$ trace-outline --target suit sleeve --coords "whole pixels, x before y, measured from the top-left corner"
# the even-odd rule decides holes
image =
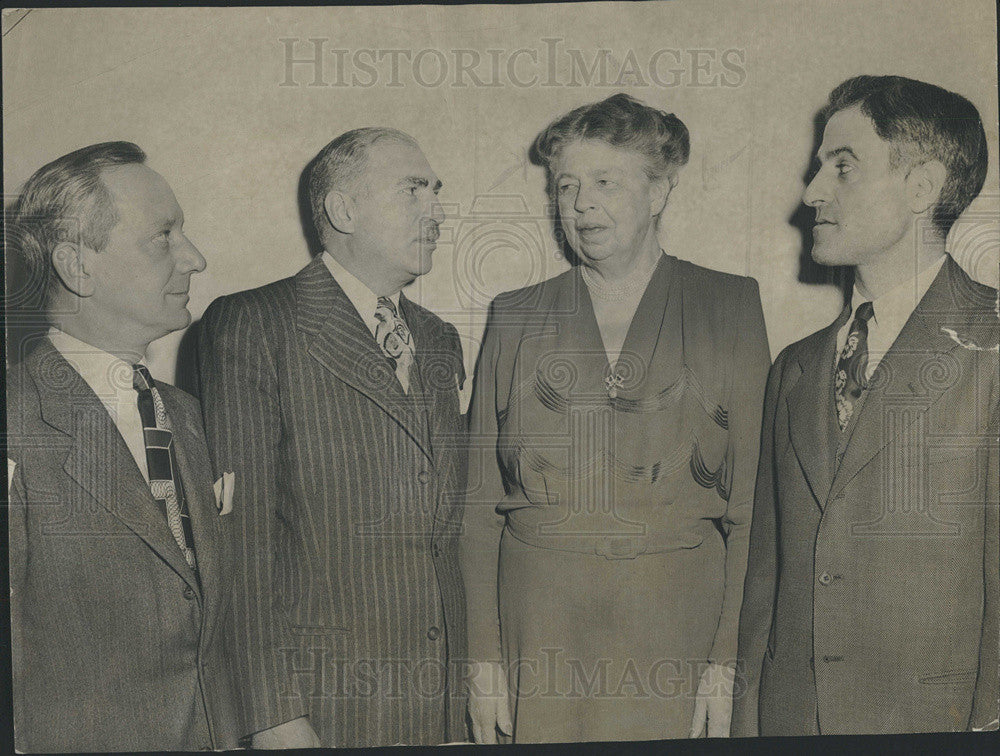
[[[972,728],[997,730],[1000,724],[1000,636],[997,629],[1000,618],[1000,516],[1000,460],[998,435],[1000,431],[1000,406],[995,406],[988,430],[987,476],[984,523],[985,527],[983,556],[984,586],[983,623],[981,632],[978,674],[973,697],[973,706],[970,724]]]
[[[498,420],[498,371],[500,362],[501,340],[494,301],[486,327],[475,373],[469,418],[469,457],[462,534],[459,541],[459,555],[467,602],[469,657],[475,661],[501,661],[498,604],[498,569],[499,547],[504,518],[496,513],[496,504],[506,495],[497,460]]]
[[[758,286],[754,279],[747,279],[739,308],[731,366],[734,376],[729,405],[729,440],[726,464],[732,474],[728,504],[723,519],[723,526],[726,536],[725,584],[721,616],[712,647],[710,661],[723,664],[734,664],[736,660],[738,619],[742,599],[753,505],[754,485],[758,462],[762,407],[768,370],[770,366],[770,355]]]
[[[215,301],[204,315],[199,336],[199,379],[206,434],[216,477],[229,470],[235,473],[233,516],[237,517],[235,553],[238,573],[234,580],[233,612],[238,679],[243,693],[246,725],[252,734],[305,715],[305,704],[291,678],[294,651],[299,645],[279,607],[273,557],[278,548],[277,529],[283,507],[278,448],[281,441],[281,423],[275,358],[268,350],[271,317],[264,307],[250,307],[230,297]]]
[[[777,579],[777,499],[775,467],[775,425],[784,360],[783,352],[777,359],[768,377],[761,434],[760,449],[742,605],[739,618],[737,670],[731,728],[732,737],[750,737],[759,735],[758,709],[760,674],[772,621]]]

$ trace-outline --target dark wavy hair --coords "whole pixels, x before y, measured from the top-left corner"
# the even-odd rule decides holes
[[[946,235],[955,221],[982,189],[988,168],[987,142],[980,114],[972,103],[962,96],[934,85],[898,76],[864,76],[848,79],[834,89],[821,115],[826,122],[837,112],[856,106],[871,120],[878,136],[893,146],[892,167],[911,166],[930,160],[938,160],[946,167],[947,174],[938,202],[932,212],[932,221],[942,235]]]
[[[531,163],[546,168],[550,194],[552,190],[552,164],[566,144],[581,139],[601,140],[614,147],[632,150],[643,156],[647,176],[652,180],[668,179],[671,186],[676,184],[679,171],[688,161],[690,150],[689,132],[683,122],[674,115],[646,105],[629,95],[618,93],[604,100],[576,108],[552,123],[534,139],[529,152]]]

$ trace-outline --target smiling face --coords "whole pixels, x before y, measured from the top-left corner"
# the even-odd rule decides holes
[[[184,217],[171,189],[161,175],[142,164],[130,164],[104,170],[100,176],[113,198],[119,221],[111,228],[107,245],[99,252],[89,250],[87,268],[93,279],[93,291],[86,301],[102,322],[112,323],[122,332],[115,335],[119,340],[126,335],[136,343],[146,343],[187,326],[192,318],[187,308],[190,276],[206,268],[206,261],[182,231]]]
[[[383,138],[371,145],[365,170],[357,182],[359,188],[353,199],[356,216],[352,243],[366,265],[379,272],[381,278],[394,284],[397,290],[431,269],[433,252],[439,235],[439,224],[445,219],[438,197],[441,183],[420,149],[414,144],[390,138]]]
[[[835,113],[827,123],[818,156],[820,168],[805,190],[803,201],[816,211],[812,256],[818,263],[826,265],[865,265],[902,242],[915,219],[908,203],[905,167],[892,167],[893,146],[879,137],[871,120],[855,106]]]
[[[552,169],[562,227],[570,247],[588,263],[614,262],[619,265],[636,260],[650,244],[656,244],[656,221],[666,200],[665,185],[650,181],[645,171],[642,156],[633,151],[614,147],[603,141],[583,139],[568,143],[560,150]]]

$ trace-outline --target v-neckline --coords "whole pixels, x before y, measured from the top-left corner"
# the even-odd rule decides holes
[[[621,360],[622,355],[630,353],[629,349],[639,337],[638,330],[641,326],[639,315],[650,308],[654,281],[658,279],[669,261],[667,254],[662,252],[641,295],[627,327],[625,337],[614,363],[612,362],[599,325],[590,291],[582,274],[582,270],[578,270],[579,286],[583,289],[589,321],[587,326],[596,337],[596,343],[600,344],[605,358],[603,374],[606,377],[616,375],[618,364]]]

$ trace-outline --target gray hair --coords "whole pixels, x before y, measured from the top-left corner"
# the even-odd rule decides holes
[[[688,162],[690,149],[689,133],[684,123],[674,115],[649,106],[624,93],[618,93],[603,100],[576,108],[552,123],[536,137],[528,154],[532,163],[546,168],[551,193],[553,164],[566,144],[583,139],[601,140],[614,147],[631,150],[643,157],[647,177],[654,181],[666,178],[671,186],[675,185],[680,168]]]
[[[313,223],[317,233],[321,238],[325,211],[324,204],[327,193],[336,186],[356,192],[359,188],[358,183],[368,164],[371,146],[380,139],[391,139],[413,145],[418,144],[411,136],[397,129],[386,127],[365,127],[345,132],[326,145],[311,162],[308,168],[308,194]]]
[[[52,253],[58,244],[65,241],[81,243],[99,252],[106,247],[112,229],[119,220],[113,196],[102,180],[101,172],[106,169],[129,164],[144,164],[146,156],[142,149],[130,142],[119,141],[100,143],[82,148],[54,160],[36,171],[25,184],[19,196],[9,209],[5,209],[5,247],[22,258],[30,282],[43,285],[42,302],[48,302],[59,283],[52,261]]]

